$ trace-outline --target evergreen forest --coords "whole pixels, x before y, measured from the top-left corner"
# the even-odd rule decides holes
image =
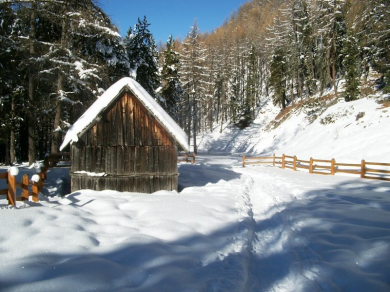
[[[94,0],[0,0],[0,163],[8,164],[20,161],[34,162],[48,153],[58,152],[64,134],[72,123],[112,84],[123,77],[133,77],[153,96],[187,133],[196,153],[196,135],[230,123],[241,125],[250,124],[266,98],[270,97],[283,110],[297,102],[327,93],[349,102],[368,94],[369,89],[365,86],[369,72],[377,73],[376,88],[390,93],[390,0],[251,0],[232,13],[216,31],[202,33],[196,20],[184,40],[174,39],[168,35],[165,45],[157,47],[146,16],[140,17],[123,38],[109,17]]]

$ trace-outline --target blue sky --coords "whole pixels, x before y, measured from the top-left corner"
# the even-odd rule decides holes
[[[119,29],[122,36],[126,35],[129,27],[133,27],[139,17],[142,20],[145,14],[150,25],[149,29],[152,33],[157,45],[161,40],[164,44],[171,33],[174,38],[179,38],[184,39],[188,33],[196,18],[201,32],[211,31],[219,26],[230,16],[233,11],[237,11],[240,6],[249,0],[99,0],[100,6],[111,18],[113,22]]]

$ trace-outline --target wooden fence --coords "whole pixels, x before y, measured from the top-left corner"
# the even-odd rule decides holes
[[[247,165],[262,165],[266,164],[274,166],[278,166],[284,169],[287,168],[292,169],[295,171],[299,169],[306,169],[310,173],[314,174],[331,175],[338,173],[344,173],[360,175],[361,178],[382,180],[386,181],[390,181],[390,163],[368,162],[364,160],[357,164],[349,163],[338,163],[335,159],[327,160],[310,158],[310,160],[305,160],[299,159],[295,156],[290,156],[283,154],[280,158],[275,155],[268,157],[247,157],[243,154],[242,163],[243,168]]]
[[[191,155],[187,153],[183,154],[181,154],[179,153],[177,160],[177,162],[188,162],[186,163],[191,162],[193,165],[195,162],[195,156],[196,156],[194,152],[192,155]]]
[[[48,169],[52,167],[69,167],[70,165],[71,158],[70,157],[70,152],[66,152],[62,153],[52,153],[45,156],[44,162],[44,166],[46,173]]]
[[[69,166],[69,164],[63,164],[69,162],[70,162],[70,153],[54,153],[46,156],[44,160],[44,164],[43,167],[40,167],[40,171],[35,175],[39,175],[39,180],[30,180],[27,174],[23,174],[21,182],[16,182],[16,177],[11,174],[11,170],[5,173],[0,173],[0,179],[5,179],[8,186],[6,189],[0,189],[0,195],[6,195],[9,204],[15,207],[16,201],[24,201],[28,200],[31,195],[33,202],[38,202],[38,195],[44,185],[48,169],[52,167],[58,167]],[[17,197],[17,188],[21,189],[21,195]]]
[[[40,177],[39,181],[30,180],[27,174],[23,175],[21,182],[16,182],[16,177],[12,175],[10,171],[4,173],[0,173],[0,179],[6,179],[8,187],[0,190],[0,195],[6,195],[9,205],[15,206],[17,201],[23,201],[28,200],[31,195],[34,202],[38,202],[38,195],[42,188],[44,184],[42,177],[42,173],[37,175]],[[17,196],[17,188],[21,188],[21,196]]]

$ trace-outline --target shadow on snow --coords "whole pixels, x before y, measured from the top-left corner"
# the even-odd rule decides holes
[[[66,242],[64,242],[64,253],[48,254],[33,254],[18,264],[17,280],[0,280],[2,291],[51,291],[77,291],[83,289],[105,291],[263,291],[283,289],[289,291],[388,291],[390,287],[390,231],[389,223],[390,200],[383,200],[379,193],[388,192],[389,184],[381,182],[376,183],[355,180],[338,184],[332,188],[315,190],[308,193],[304,199],[293,201],[267,219],[254,222],[238,222],[208,235],[198,234],[171,242],[157,241],[153,242],[120,244],[114,251],[94,253],[90,251],[72,254],[66,253]],[[180,178],[181,187],[202,186],[208,183],[237,178],[238,174],[226,169],[220,165],[208,165],[208,179],[199,179],[202,167],[194,165],[181,165],[192,175]],[[248,238],[247,247],[236,253],[231,253],[225,256],[216,252],[229,248],[233,239],[239,237],[245,228],[252,228],[253,238]]]

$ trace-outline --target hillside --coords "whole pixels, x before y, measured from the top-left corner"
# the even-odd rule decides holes
[[[300,158],[307,159],[311,157],[327,159],[333,158],[357,162],[363,159],[370,161],[381,161],[386,162],[390,161],[388,150],[390,146],[390,136],[386,133],[390,126],[390,110],[388,101],[390,96],[378,91],[352,102],[345,102],[343,98],[337,98],[330,94],[301,101],[287,107],[285,111],[281,111],[279,107],[273,105],[271,98],[265,98],[261,106],[258,110],[256,118],[250,126],[242,130],[231,124],[226,126],[221,134],[218,126],[214,131],[198,136],[199,145],[198,149],[200,153],[219,154],[229,154],[268,155],[277,154],[296,155]]]

